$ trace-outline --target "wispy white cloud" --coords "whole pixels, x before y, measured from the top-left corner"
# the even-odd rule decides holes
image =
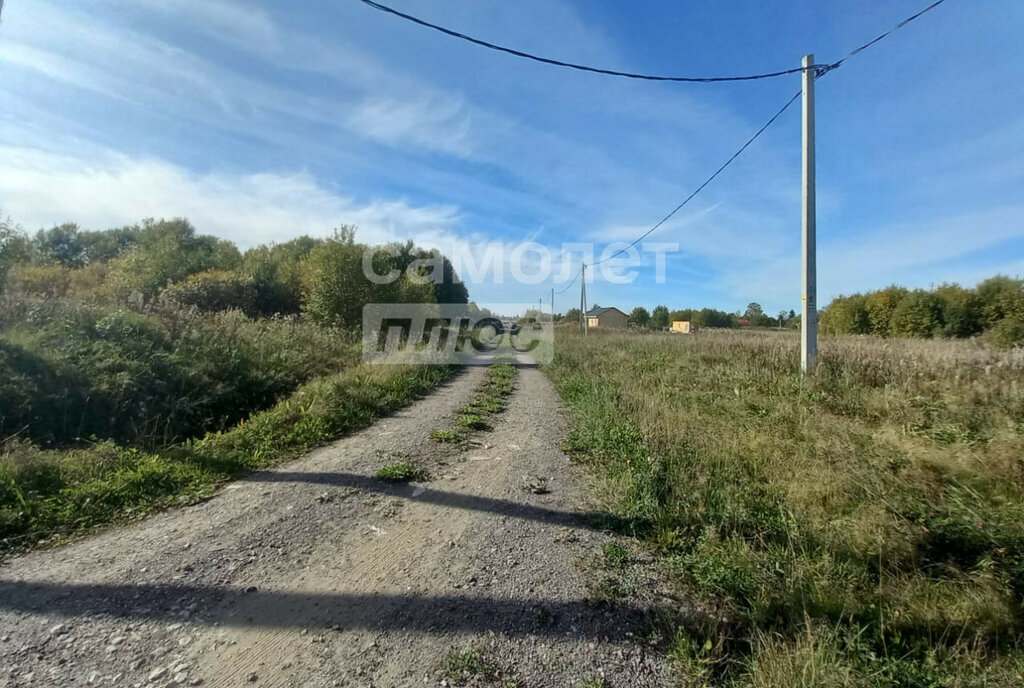
[[[198,174],[158,159],[139,160],[116,154],[82,160],[29,149],[0,147],[0,198],[5,199],[3,211],[30,229],[72,220],[87,228],[105,228],[133,223],[147,217],[188,217],[200,231],[232,240],[244,248],[261,242],[285,241],[298,235],[327,236],[340,224],[355,224],[359,229],[359,238],[369,241],[403,240],[412,237],[429,244],[449,243],[459,219],[458,209],[447,205],[414,206],[399,200],[359,202],[326,189],[307,173]]]
[[[137,4],[162,15],[174,17],[202,33],[246,49],[277,53],[281,48],[281,36],[273,20],[267,12],[251,4],[242,4],[222,0],[133,0]]]
[[[348,115],[347,122],[349,126],[368,138],[391,145],[412,145],[427,150],[433,150],[468,157],[474,149],[470,140],[471,118],[460,98],[445,98],[422,94],[418,97],[401,99],[389,97],[370,97],[364,100]]]

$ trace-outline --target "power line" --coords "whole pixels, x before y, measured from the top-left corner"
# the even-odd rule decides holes
[[[393,15],[413,23],[439,32],[448,36],[492,50],[541,63],[586,72],[649,81],[703,83],[736,82],[766,79],[803,72],[804,67],[797,67],[778,71],[738,76],[705,77],[671,76],[634,73],[600,68],[548,58],[499,45],[461,33],[427,21],[372,0],[359,0],[365,4],[382,12]],[[898,23],[894,27],[854,50],[838,61],[826,64],[812,65],[817,77],[839,67],[843,62],[865,50],[941,4],[946,0],[937,0],[929,6]]]
[[[576,274],[574,278],[564,288],[555,291],[555,295],[560,295],[564,293],[576,283],[582,273],[583,269],[582,267]]]
[[[902,28],[913,21],[942,4],[946,0],[936,0],[935,2],[913,15],[903,20],[887,31],[886,31],[870,41],[853,50],[840,60],[830,65],[830,69],[835,69],[848,59],[858,54],[884,39],[894,32]]]
[[[803,91],[799,91],[790,99],[752,136],[724,163],[694,191],[668,214],[643,234],[628,245],[610,256],[592,264],[592,266],[599,265],[620,255],[634,246],[662,226],[675,215],[694,198],[716,178],[779,118],[801,95]]]
[[[606,258],[591,264],[592,267],[613,259],[631,248],[662,226],[682,209],[720,174],[741,154],[802,95],[802,91],[799,91],[721,166],[702,184],[681,203],[656,224],[627,246]],[[913,15],[901,21],[892,28],[866,43],[853,50],[837,62],[825,66],[813,65],[807,69],[815,68],[815,79],[838,67],[848,59],[855,56],[921,16],[942,4],[946,0],[937,0],[930,5]]]
[[[712,83],[718,82],[750,81],[787,75],[802,72],[802,67],[760,74],[718,77],[693,77],[650,75],[613,70],[588,66],[544,57],[484,41],[424,20],[371,0],[359,0],[370,7],[444,34],[476,45],[522,58],[550,65],[599,74],[652,81]]]

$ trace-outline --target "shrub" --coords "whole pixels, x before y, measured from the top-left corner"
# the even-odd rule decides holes
[[[1007,317],[997,323],[989,329],[985,336],[986,340],[996,347],[1005,349],[1014,347],[1024,345],[1024,321],[1014,317]]]
[[[161,293],[161,298],[173,304],[188,307],[194,307],[202,311],[215,311],[238,310],[250,315],[257,314],[257,290],[253,280],[236,272],[221,270],[208,270],[188,276],[183,282],[170,286]]]
[[[20,297],[49,298],[62,298],[68,294],[72,283],[71,277],[73,271],[63,265],[58,264],[42,265],[20,264],[11,268],[7,277],[7,293],[13,296]]]

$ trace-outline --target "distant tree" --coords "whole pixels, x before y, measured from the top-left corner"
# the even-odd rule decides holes
[[[651,317],[649,312],[643,306],[637,306],[632,311],[629,318],[629,321],[641,327],[647,327]]]
[[[303,266],[302,278],[303,292],[303,310],[315,323],[358,329],[362,322],[362,311],[365,304],[376,302],[393,302],[397,292],[396,284],[379,285],[367,279],[363,272],[363,254],[366,247],[356,243],[351,228],[344,227],[335,233],[334,238],[319,245],[311,251]],[[373,269],[378,274],[386,274],[394,267],[391,256],[385,252],[379,251],[374,254]]]
[[[909,293],[907,289],[893,285],[884,289],[867,294],[865,303],[871,328],[871,333],[879,336],[886,337],[890,335],[890,325],[893,314],[902,299]]]
[[[571,308],[562,316],[560,322],[567,323],[577,323],[580,321],[581,313],[580,309],[576,308]]]
[[[755,302],[752,302],[748,304],[743,316],[751,321],[751,324],[754,324],[754,321],[759,320],[764,313],[761,305]]]
[[[966,289],[956,284],[942,284],[934,291],[942,304],[942,327],[941,334],[948,337],[970,337],[980,333],[982,329],[982,302],[975,290]]]
[[[999,275],[985,280],[978,285],[975,290],[980,301],[982,324],[984,328],[990,328],[1007,318],[1012,317],[1024,320],[1024,280]]]
[[[42,265],[57,263],[69,268],[79,268],[84,266],[88,261],[85,244],[76,224],[66,223],[61,225],[55,226],[48,230],[39,230],[33,239],[32,243],[37,263]]]
[[[670,321],[674,322],[677,321],[694,321],[694,309],[682,309],[680,310],[675,310],[670,312]]]
[[[705,308],[692,313],[692,320],[698,327],[705,328],[731,328],[736,326],[733,316],[723,311],[709,308]]]
[[[115,259],[110,276],[121,293],[140,293],[145,296],[151,296],[170,284],[183,280],[190,275],[212,269],[233,270],[241,265],[241,254],[232,242],[209,236],[197,235],[191,224],[185,219],[168,220],[147,220],[143,222],[138,235],[138,247]]]
[[[663,305],[660,305],[655,307],[651,313],[648,325],[651,329],[664,329],[668,328],[670,324],[669,319],[669,311],[667,307]]]
[[[895,336],[924,338],[930,338],[942,329],[942,308],[943,304],[940,298],[934,293],[919,289],[911,292],[902,298],[893,313],[890,323],[890,335]]]
[[[13,266],[27,259],[30,252],[30,245],[27,238],[21,230],[9,217],[5,218],[0,214],[0,293],[4,292],[7,274]]]
[[[848,296],[840,296],[833,300],[820,314],[820,323],[823,332],[831,334],[867,334],[872,331],[872,327],[867,306],[867,298],[859,293]]]
[[[112,260],[138,247],[142,228],[137,225],[99,231],[80,231],[78,235],[84,251],[86,264],[91,265]]]
[[[251,279],[256,290],[256,307],[259,312],[266,315],[281,314],[294,314],[300,312],[302,301],[302,273],[304,261],[314,248],[321,244],[322,240],[303,236],[281,244],[263,245],[249,250],[244,254],[240,271]]]

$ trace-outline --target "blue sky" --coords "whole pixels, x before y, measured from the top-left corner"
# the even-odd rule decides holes
[[[568,242],[631,240],[675,207],[799,88],[799,76],[739,84],[668,84],[630,81],[562,70],[479,49],[381,14],[354,0],[285,3],[233,0],[5,0],[0,28],[0,210],[31,230],[68,220],[96,230],[154,216],[188,216],[200,231],[230,238],[244,247],[303,234],[326,235],[339,224],[356,224],[364,241],[410,238],[443,248],[457,241],[476,250],[533,241],[555,249]],[[819,299],[894,283],[920,287],[953,280],[969,284],[995,273],[1024,274],[1024,52],[1019,48],[1024,6],[1019,0],[951,0],[818,82]],[[694,75],[746,73],[794,67],[806,51],[830,62],[921,8],[926,0],[868,0],[861,2],[700,0],[627,3],[605,0],[390,0],[395,7],[479,37],[552,57],[630,71]],[[620,306],[712,306],[733,311],[756,299],[770,312],[799,307],[800,117],[795,105],[706,191],[650,239],[680,244],[667,263],[667,284],[656,284],[650,260],[630,285],[589,284],[590,302]],[[519,285],[507,278],[469,283],[472,298],[484,303],[527,302],[546,295],[549,284]],[[579,298],[572,289],[555,304],[562,311]]]

